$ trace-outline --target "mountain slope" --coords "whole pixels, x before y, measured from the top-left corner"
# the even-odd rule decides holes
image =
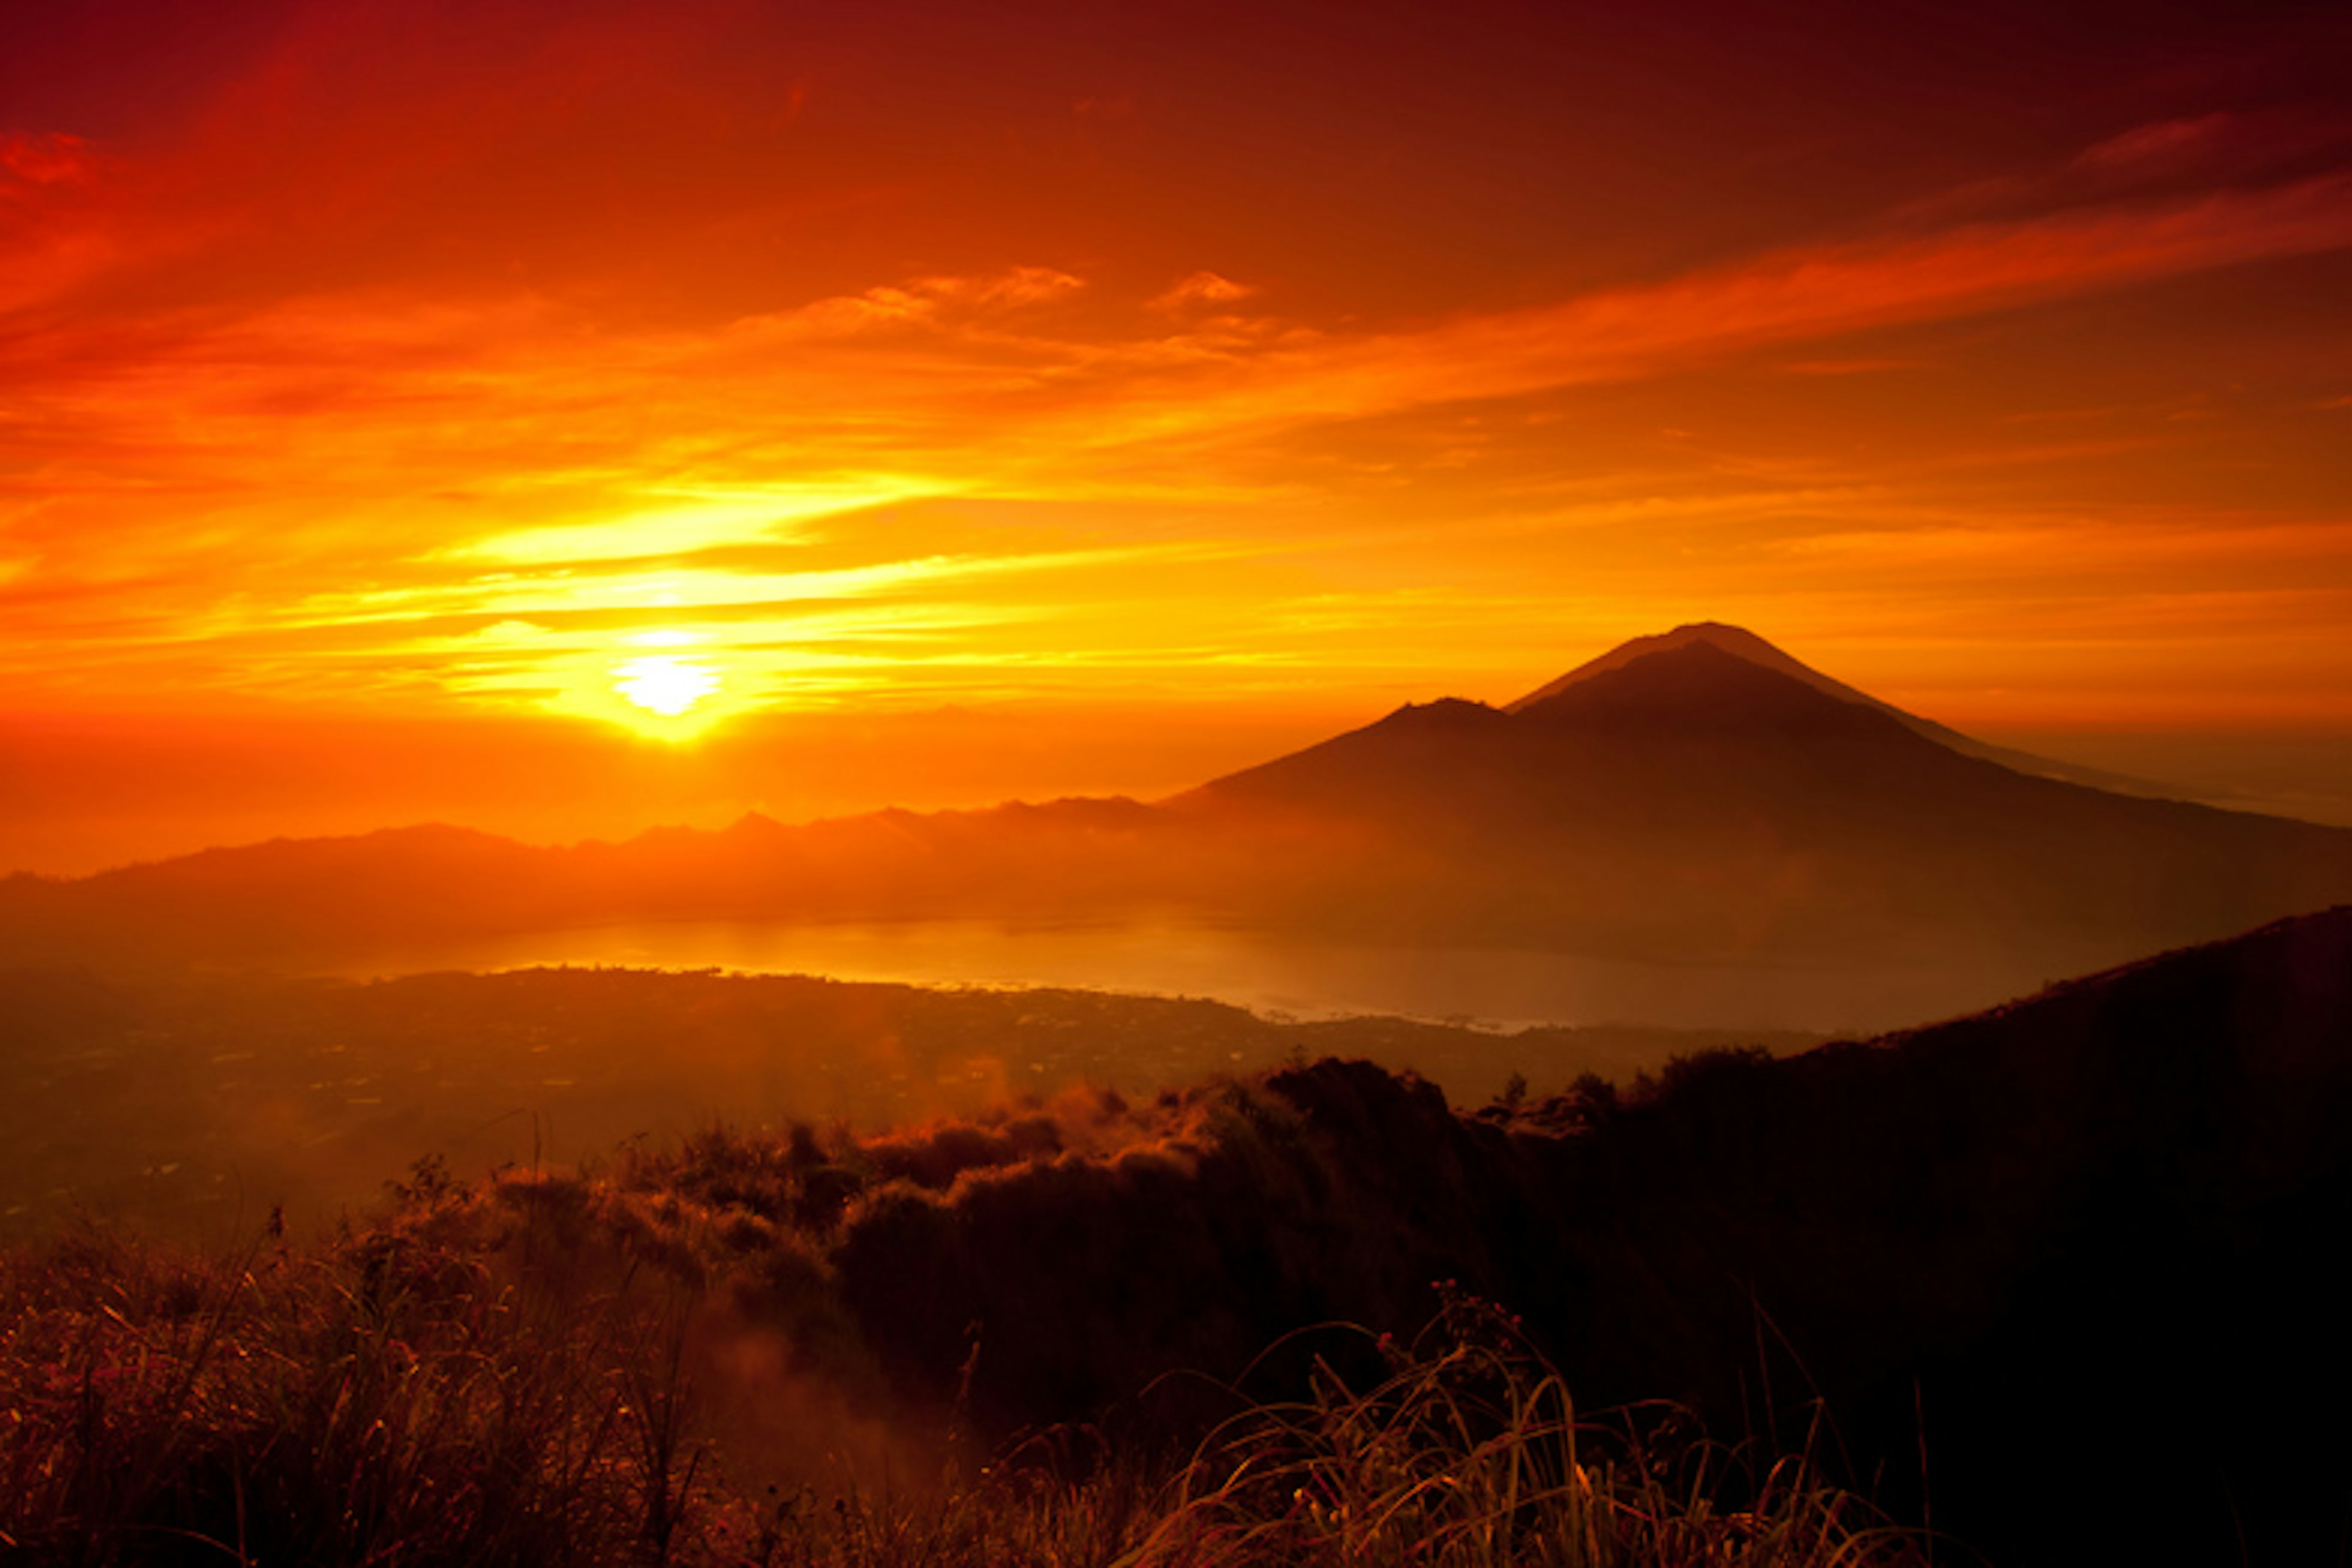
[[[1664,1397],[1697,1408],[1716,1433],[1795,1436],[1826,1415],[1851,1473],[1994,1563],[2191,1562],[2328,1561],[2343,1529],[2352,1293],[2336,1254],[2352,1209],[2352,909],[2335,910],[2076,981],[2020,1004],[1920,1031],[1772,1060],[1755,1051],[1686,1058],[1653,1081],[1459,1116],[1429,1084],[1337,1060],[1164,1100],[1129,1148],[954,1173],[859,1205],[833,1253],[864,1337],[908,1384],[1005,1432],[1087,1416],[1179,1367],[1232,1375],[1277,1335],[1336,1320],[1405,1335],[1438,1307],[1436,1279],[1507,1304],[1559,1358],[1582,1409]]]
[[[1207,785],[1171,804],[1207,820],[1260,825],[1353,823],[1365,837],[1395,846],[1400,874],[1422,877],[1413,918],[1505,930],[1639,931],[1654,948],[1790,952],[1957,942],[2049,954],[2047,967],[2089,966],[2352,897],[2352,832],[2132,796],[2025,774],[1938,743],[1880,706],[1848,700],[1702,638],[1686,638],[1557,684],[1507,710],[1458,702],[1408,708],[1366,728]]]
[[[1701,643],[1802,682],[1829,696],[1885,713],[1916,734],[1947,748],[2034,776],[2053,778],[2122,794],[2172,799],[2178,793],[2162,784],[1992,744],[1897,708],[1809,667],[1754,633],[1721,622],[1691,623],[1663,634],[1634,638],[1506,705],[1505,711],[1521,712],[1597,676],[1606,674],[1647,655]]]

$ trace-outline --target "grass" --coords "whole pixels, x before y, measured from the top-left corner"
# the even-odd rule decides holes
[[[63,1563],[658,1563],[668,1559],[693,1503],[694,1468],[683,1458],[676,1404],[639,1372],[647,1305],[627,1291],[577,1311],[496,1281],[485,1261],[378,1233],[312,1257],[273,1249],[206,1264],[90,1235],[7,1258],[0,1290],[0,1544],[31,1561]]]
[[[1298,1400],[1251,1404],[1192,1449],[1163,1462],[1065,1430],[981,1463],[950,1451],[940,1472],[878,1489],[869,1475],[820,1489],[765,1485],[754,1455],[730,1454],[686,1339],[690,1315],[718,1287],[703,1269],[650,1260],[585,1217],[580,1183],[509,1192],[464,1188],[423,1167],[398,1210],[376,1225],[299,1249],[266,1236],[238,1257],[201,1258],[89,1230],[0,1256],[0,1557],[76,1568],[155,1564],[799,1564],[843,1568],[1138,1568],[1178,1563],[1899,1568],[1924,1560],[1922,1544],[1825,1479],[1809,1454],[1769,1456],[1704,1442],[1657,1411],[1591,1421],[1505,1313],[1458,1293],[1415,1343],[1339,1331]]]
[[[1566,1384],[1501,1310],[1448,1289],[1442,1315],[1411,1348],[1382,1336],[1373,1343],[1389,1371],[1360,1391],[1325,1358],[1317,1358],[1309,1398],[1250,1407],[1211,1437],[1177,1481],[1171,1504],[1127,1562],[1143,1565],[1222,1561],[1474,1568],[1629,1565],[1821,1568],[1924,1562],[1920,1542],[1825,1479],[1809,1451],[1769,1459],[1688,1435],[1672,1407],[1620,1412],[1606,1424],[1580,1420]]]

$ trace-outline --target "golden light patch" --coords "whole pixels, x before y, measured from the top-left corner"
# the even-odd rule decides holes
[[[676,655],[646,655],[623,661],[615,669],[614,689],[635,706],[667,718],[680,718],[719,689],[721,678],[707,665],[696,659]]]
[[[874,476],[844,485],[775,485],[697,498],[687,504],[660,507],[615,517],[508,531],[447,548],[436,553],[451,559],[480,559],[528,566],[689,555],[709,550],[777,543],[788,540],[814,520],[941,494],[942,486],[896,476]]]

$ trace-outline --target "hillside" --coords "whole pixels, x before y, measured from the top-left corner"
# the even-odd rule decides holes
[[[1589,1404],[1662,1395],[1692,1401],[1718,1430],[1796,1419],[1817,1391],[1860,1470],[1916,1505],[1922,1412],[1937,1521],[2004,1563],[2225,1559],[2242,1531],[2254,1563],[2302,1561],[2335,1549],[2351,1447],[2327,1413],[2352,1395],[2352,1362],[2339,1331],[2352,1300],[2326,1242],[2352,1219],[2352,909],[2084,979],[2003,1010],[1867,1045],[1827,1047],[1777,1063],[1743,1052],[1698,1058],[1618,1094],[1598,1085],[1506,1115],[1455,1116],[1430,1086],[1336,1061],[1166,1100],[1110,1140],[1088,1119],[926,1133],[911,1186],[876,1189],[852,1205],[827,1253],[863,1334],[911,1393],[954,1387],[973,1337],[984,1347],[968,1397],[996,1429],[1083,1415],[1176,1366],[1234,1371],[1285,1329],[1334,1318],[1404,1330],[1434,1309],[1428,1281],[1449,1278],[1521,1310]],[[705,1184],[742,1156],[701,1170],[691,1157],[662,1181]]]
[[[1696,1056],[1645,1081],[1461,1115],[1428,1083],[1338,1060],[1130,1104],[1092,1100],[940,1125],[851,1146],[708,1141],[632,1176],[632,1215],[683,1202],[666,1235],[720,1235],[738,1215],[800,1233],[820,1260],[825,1321],[848,1324],[910,1408],[955,1402],[986,1432],[1102,1415],[1178,1367],[1231,1376],[1284,1331],[1335,1319],[1406,1333],[1439,1309],[1434,1279],[1510,1304],[1590,1407],[1660,1395],[1690,1403],[1716,1431],[1801,1430],[1818,1396],[1853,1468],[1904,1516],[1921,1515],[2004,1564],[2171,1560],[2307,1561],[2336,1550],[2351,1445],[2329,1413],[2352,1395],[2352,1360],[2339,1330],[2352,1304],[2328,1241],[2352,1221],[2352,910],[2338,910],[2075,982],[2003,1010],[1866,1044],[1832,1046],[1777,1062],[1751,1051]],[[1163,1385],[1152,1420],[1178,1419],[1189,1395]],[[767,1231],[752,1228],[741,1261],[758,1276]]]
[[[329,1321],[295,1352],[257,1339],[246,1365],[291,1376],[369,1330],[335,1315],[450,1312],[413,1333],[478,1335],[483,1310],[585,1291],[589,1314],[537,1307],[520,1321],[591,1329],[626,1308],[675,1359],[653,1410],[690,1411],[718,1473],[790,1486],[855,1451],[902,1468],[1057,1431],[1084,1457],[1176,1451],[1234,1408],[1233,1378],[1255,1400],[1371,1386],[1412,1363],[1398,1350],[1428,1325],[1548,1355],[1588,1415],[1629,1401],[1675,1400],[1717,1435],[1823,1456],[1880,1505],[1999,1563],[2325,1560],[2342,1538],[2352,1301],[2333,1243],[2352,1222],[2352,907],[2084,977],[1984,1015],[1775,1059],[1754,1048],[1687,1055],[1622,1083],[1589,1076],[1565,1093],[1457,1108],[1424,1079],[1332,1058],[1131,1096],[1087,1088],[884,1130],[711,1127],[566,1174],[534,1161],[471,1185],[438,1159],[420,1161],[393,1218],[345,1233],[318,1262],[277,1250],[231,1294],[310,1291]],[[166,1370],[206,1318],[171,1272],[75,1238],[6,1285],[30,1346],[92,1299],[83,1347],[116,1342]],[[614,1011],[607,976],[442,977],[385,989],[458,1053],[495,1055],[483,997],[509,1005],[518,1037]],[[91,984],[52,978],[38,1001],[58,1048],[100,1026],[139,1031],[136,1004]],[[1117,1022],[1077,998],[1024,998],[1000,1024],[1059,1016],[1081,1055]],[[0,1365],[69,1445],[73,1405],[50,1396],[41,1359]],[[694,1019],[716,992],[647,992],[646,1021]],[[514,1367],[601,1382],[552,1342]],[[909,1020],[919,999],[825,992],[827,1007],[889,1001]],[[482,1365],[469,1337],[452,1351],[451,1377]],[[349,1040],[351,990],[321,996]],[[1501,1302],[1515,1321],[1461,1315],[1471,1299]],[[233,1401],[173,1419],[245,1419]],[[1159,1005],[1176,1032],[1202,1021],[1183,1005]],[[1022,1462],[1053,1471],[1059,1436]]]
[[[521,1387],[629,1388],[625,1409],[561,1405],[551,1454],[659,1414],[629,1453],[709,1454],[706,1476],[788,1498],[818,1478],[847,1496],[843,1466],[916,1475],[996,1457],[985,1520],[1028,1520],[1045,1496],[1112,1510],[1087,1529],[1139,1530],[1134,1468],[1262,1399],[1344,1442],[1342,1424],[1398,1418],[1347,1392],[1428,1374],[1412,1344],[1549,1357],[1595,1427],[1585,1453],[1611,1453],[1612,1406],[1664,1398],[1752,1454],[1810,1453],[1896,1518],[1936,1526],[1937,1559],[2003,1563],[2326,1561],[2343,1535],[2352,1298],[2334,1246],[2352,1220],[2352,908],[2098,973],[1982,1016],[1776,1060],[1755,1049],[1700,1053],[1618,1085],[1591,1077],[1564,1094],[1457,1110],[1423,1079],[1334,1058],[1130,1098],[1094,1089],[872,1133],[799,1125],[758,1133],[713,1128],[572,1174],[512,1166],[475,1185],[422,1161],[390,1218],[344,1233],[316,1260],[275,1243],[214,1317],[186,1277],[81,1239],[0,1279],[26,1346],[87,1318],[61,1364],[102,1345],[169,1375],[202,1323],[237,1321],[219,1378],[336,1387],[341,1357],[381,1331],[404,1378],[451,1379],[455,1409],[496,1423],[482,1369]],[[45,1456],[93,1441],[37,1358],[0,1369],[18,1380]],[[333,1487],[389,1484],[333,1422],[341,1396],[267,1394],[326,1433],[317,1454],[352,1471]],[[249,1406],[227,1397],[175,1406],[158,1454],[209,1454]],[[1652,1475],[1697,1520],[1743,1507],[1736,1466],[1681,1492],[1688,1454]],[[1454,1397],[1530,1396],[1476,1358]],[[572,1361],[575,1329],[599,1358],[662,1346],[670,1370]],[[1459,1448],[1379,1461],[1457,1479]],[[268,1516],[271,1531],[333,1525],[301,1501]],[[597,1497],[625,1521],[638,1487],[625,1467]],[[238,1317],[291,1292],[289,1329]],[[414,1463],[456,1475],[464,1455],[419,1450]]]

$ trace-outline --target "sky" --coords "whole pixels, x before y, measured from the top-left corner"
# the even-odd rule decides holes
[[[84,0],[0,7],[0,868],[63,872],[230,840],[443,817],[545,840],[763,809],[781,816],[1108,791],[1163,793],[1439,694],[1506,701],[1627,637],[1703,618],[1739,623],[1850,684],[1972,732],[2352,817],[2352,21],[2343,5],[1980,3],[1398,5],[465,0]]]

